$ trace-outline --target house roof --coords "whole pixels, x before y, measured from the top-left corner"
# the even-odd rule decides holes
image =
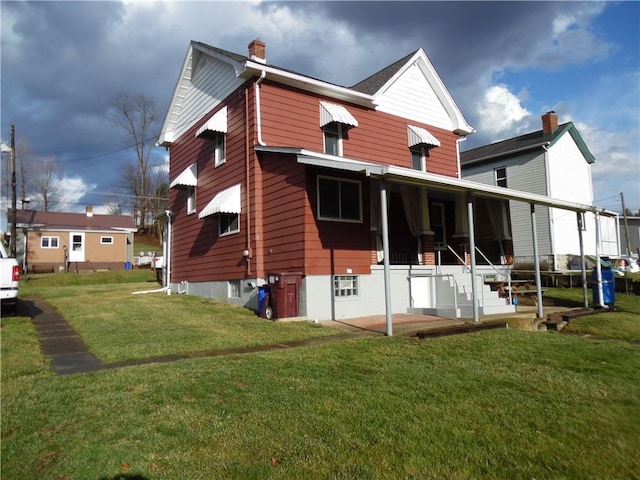
[[[595,158],[588,149],[581,136],[572,122],[568,122],[558,126],[553,132],[546,134],[541,130],[480,147],[460,153],[461,164],[463,167],[488,162],[501,157],[507,156],[526,151],[551,146],[557,142],[565,133],[569,133],[573,138],[585,159],[590,164],[595,162]]]
[[[16,222],[18,226],[29,228],[37,227],[50,230],[60,230],[113,231],[115,232],[120,231],[135,232],[137,228],[131,216],[123,215],[107,215],[93,214],[91,217],[84,213],[50,212],[50,211],[16,210]]]
[[[160,134],[159,145],[169,146],[189,126],[181,125],[179,131],[174,131],[176,120],[184,103],[184,96],[190,91],[193,72],[197,69],[200,56],[206,55],[231,65],[237,78],[242,79],[263,76],[280,83],[373,109],[377,108],[377,101],[403,73],[413,65],[418,65],[426,81],[433,90],[450,118],[455,132],[464,135],[475,131],[466,121],[422,49],[419,49],[377,72],[352,87],[345,87],[251,58],[200,42],[191,41]]]

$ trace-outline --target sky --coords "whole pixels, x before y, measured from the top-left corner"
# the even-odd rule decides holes
[[[267,63],[348,87],[422,47],[470,125],[476,130],[461,146],[465,150],[541,129],[541,114],[554,109],[561,123],[573,121],[596,160],[592,170],[594,204],[622,213],[620,192],[631,211],[640,211],[640,2],[358,2],[222,2],[200,1],[14,2],[0,1],[1,26],[0,63],[0,141],[9,144],[10,123],[15,125],[16,141],[28,144],[37,167],[53,157],[59,168],[59,180],[64,196],[60,210],[81,211],[91,204],[97,213],[105,213],[113,193],[123,193],[121,173],[124,165],[135,158],[130,137],[113,120],[112,98],[119,93],[151,95],[157,102],[160,129],[191,39],[246,55],[248,42],[258,37],[266,43]],[[156,146],[149,162],[156,168],[168,168],[168,152]],[[5,175],[9,155],[2,154],[2,171]]]

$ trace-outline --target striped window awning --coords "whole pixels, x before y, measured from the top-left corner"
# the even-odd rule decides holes
[[[200,219],[219,213],[241,214],[241,185],[238,184],[217,193],[202,211],[197,215]]]
[[[196,137],[204,136],[213,134],[214,135],[222,133],[224,134],[227,133],[227,107],[225,106],[211,117],[196,133]]]
[[[358,127],[358,122],[355,118],[344,106],[336,104],[320,101],[320,127],[323,127],[328,124],[334,122],[354,127]]]
[[[188,167],[173,180],[170,184],[170,188],[183,187],[197,187],[197,164],[195,163]]]
[[[439,147],[441,144],[439,140],[429,132],[425,129],[417,126],[408,125],[408,146],[413,147],[419,145],[426,145],[430,146]]]

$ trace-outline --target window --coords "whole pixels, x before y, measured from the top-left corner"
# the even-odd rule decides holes
[[[230,280],[232,281],[228,281],[228,295],[229,297],[238,298],[241,296],[241,292],[240,281],[238,280]]]
[[[57,249],[59,246],[59,237],[44,236],[42,237],[41,238],[41,248],[50,248]]]
[[[334,297],[349,297],[358,296],[358,276],[349,275],[347,276],[334,276]]]
[[[214,150],[215,168],[221,165],[226,162],[225,153],[225,138],[224,134],[220,134],[215,136],[214,143]]]
[[[195,194],[195,187],[187,187],[187,214],[191,214],[195,213],[196,209]]]
[[[436,248],[441,249],[446,248],[447,244],[446,225],[445,218],[444,204],[439,202],[432,202],[430,209],[430,216],[431,228],[434,233],[434,240]]]
[[[101,244],[106,245],[112,245],[114,240],[112,236],[101,236],[100,241]]]
[[[507,187],[507,176],[506,167],[501,167],[494,170],[495,178],[496,185],[500,187]]]
[[[323,127],[324,137],[324,153],[337,156],[342,156],[343,152],[342,145],[342,124],[335,122],[331,122]]]
[[[75,234],[73,235],[72,236],[72,251],[82,251],[83,247],[83,236],[79,234]]]
[[[239,214],[219,213],[219,236],[223,236],[239,232]]]
[[[349,222],[362,222],[361,193],[361,183],[357,181],[318,176],[317,184],[318,196],[318,218],[324,220],[333,220]]]
[[[412,148],[411,147],[412,163],[412,169],[420,171],[426,171],[426,163],[427,149],[423,146],[417,146]]]

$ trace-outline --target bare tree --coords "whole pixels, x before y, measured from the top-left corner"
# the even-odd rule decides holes
[[[36,170],[33,166],[34,160],[34,156],[29,143],[24,137],[18,137],[16,148],[17,172],[18,196],[22,208],[24,208],[25,201],[29,200],[29,196],[33,188],[33,175]]]
[[[149,195],[149,157],[157,138],[155,131],[155,124],[158,119],[156,100],[151,96],[140,94],[132,96],[122,91],[111,100],[116,112],[112,119],[125,130],[133,141],[136,158],[125,171],[128,181],[128,187],[133,195],[137,196],[139,200],[133,207],[134,216],[143,230],[147,224],[149,219],[149,207],[147,199]]]
[[[33,179],[34,206],[40,210],[49,211],[54,211],[58,208],[62,198],[62,194],[59,183],[59,173],[55,157],[51,157],[42,161],[37,173],[35,172]]]

